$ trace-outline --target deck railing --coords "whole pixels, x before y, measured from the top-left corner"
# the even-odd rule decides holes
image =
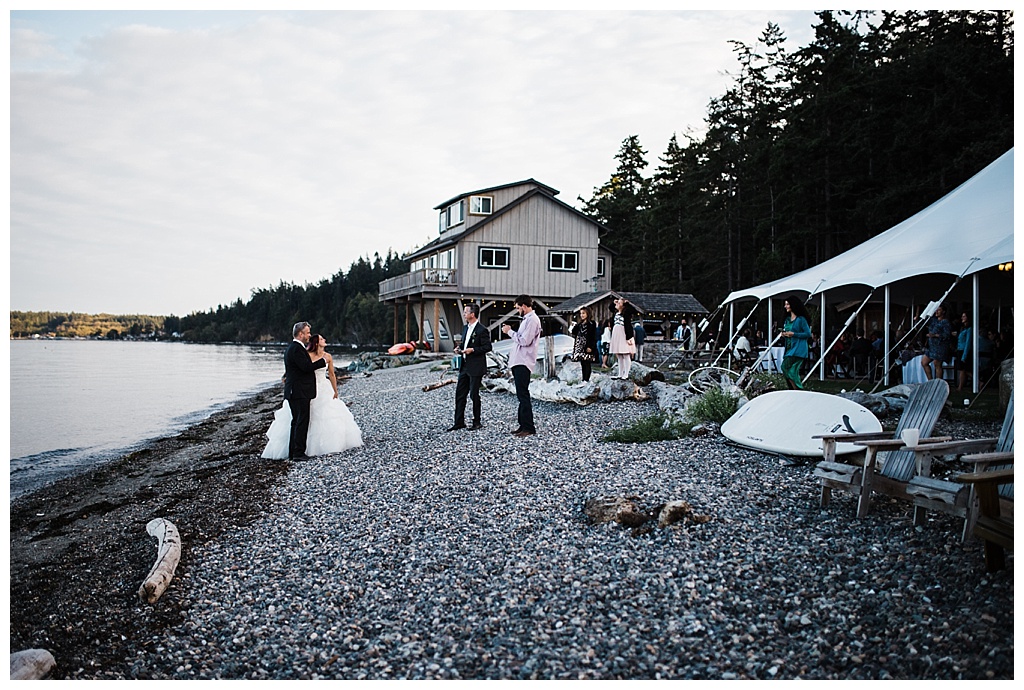
[[[424,268],[387,279],[379,283],[379,299],[383,300],[396,297],[423,292],[425,288],[432,287],[442,288],[447,287],[458,288],[457,270],[448,268]]]

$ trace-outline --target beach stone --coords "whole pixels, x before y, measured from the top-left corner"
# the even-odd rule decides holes
[[[621,516],[625,516],[630,524],[638,524],[644,521],[640,518],[639,522],[635,516],[643,515],[638,503],[640,497],[632,496],[627,497],[613,496],[588,499],[584,505],[583,513],[597,524],[614,521],[622,523]]]
[[[669,501],[669,502],[662,506],[658,514],[657,523],[659,527],[665,527],[685,519],[693,513],[693,509],[689,502],[682,500]]]

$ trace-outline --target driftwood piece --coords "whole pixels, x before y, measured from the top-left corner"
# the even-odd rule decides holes
[[[180,559],[181,551],[181,544],[178,530],[170,521],[158,517],[147,524],[147,532],[158,540],[158,555],[153,567],[138,591],[141,600],[146,603],[153,604],[159,599],[170,583]]]
[[[421,389],[425,392],[428,392],[456,382],[456,379],[444,379],[437,382],[425,386]]]
[[[646,386],[655,380],[664,382],[665,378],[663,373],[657,369],[652,368],[635,361],[631,363],[628,375],[629,379],[642,386]]]
[[[10,680],[25,680],[42,679],[49,673],[56,664],[54,657],[47,649],[31,649],[10,653]]]

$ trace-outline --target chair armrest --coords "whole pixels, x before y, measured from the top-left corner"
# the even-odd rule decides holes
[[[946,441],[942,441],[928,444],[927,448],[921,449],[933,454],[939,454],[946,455],[961,454],[973,452],[981,452],[987,449],[994,447],[998,440],[994,438],[985,438],[983,439],[967,439]],[[927,439],[921,439],[922,443]]]
[[[968,473],[961,474],[956,477],[956,480],[962,483],[968,483],[977,485],[1002,484],[1012,483],[1013,479],[1013,468],[1006,469]]]
[[[963,462],[973,464],[986,464],[999,463],[1001,464],[1012,463],[1014,458],[1014,453],[1012,452],[996,452],[982,453],[967,455],[963,455],[960,460]]]
[[[883,439],[879,440],[874,440],[858,441],[854,444],[868,447],[872,447],[878,450],[889,450],[902,449],[906,447],[904,442],[900,439]],[[912,448],[916,451],[923,450],[925,445],[929,451],[933,444],[949,441],[951,437],[946,436],[942,437],[931,437],[920,439],[917,446]]]

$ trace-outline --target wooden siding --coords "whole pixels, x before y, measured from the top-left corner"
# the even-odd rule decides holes
[[[538,187],[536,184],[524,184],[495,190],[496,191],[471,195],[474,196],[489,196],[493,197],[492,208],[495,213],[518,198]],[[469,194],[465,198],[467,207],[466,228],[472,227],[478,223],[483,221],[490,217],[493,213],[489,215],[471,215],[468,213],[469,203]],[[461,230],[463,226],[456,226]]]
[[[568,298],[588,289],[589,284],[582,281],[596,275],[598,234],[598,227],[542,196],[538,195],[509,211],[460,242],[458,260],[459,292],[467,297],[528,294],[536,296]],[[509,248],[509,269],[485,269],[478,266],[479,247]],[[578,252],[578,272],[565,272],[548,270],[549,250]]]

